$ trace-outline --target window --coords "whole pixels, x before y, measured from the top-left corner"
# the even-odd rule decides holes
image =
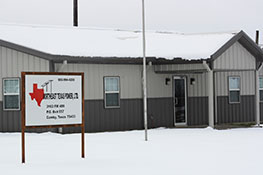
[[[260,102],[263,102],[263,77],[259,77],[259,90]]]
[[[3,106],[4,110],[19,110],[20,108],[20,85],[19,78],[7,78],[3,79]]]
[[[104,95],[105,99],[104,97],[105,108],[110,108],[119,107],[120,105],[120,97],[119,84],[120,78],[118,77],[104,77]]]
[[[240,101],[240,77],[229,77],[229,102],[232,103],[239,103]]]

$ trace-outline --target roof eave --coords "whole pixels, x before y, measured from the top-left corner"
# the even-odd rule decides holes
[[[52,61],[53,60],[55,56],[44,52],[33,49],[17,44],[13,43],[3,40],[0,39],[0,46],[1,46],[12,49],[16,50],[20,52],[21,52],[35,56],[45,59],[49,61]]]
[[[213,54],[211,56],[211,60],[209,61],[213,61],[216,59],[236,42],[238,42],[244,47],[259,61],[263,61],[263,52],[261,48],[243,31],[242,30],[234,36],[220,48]]]

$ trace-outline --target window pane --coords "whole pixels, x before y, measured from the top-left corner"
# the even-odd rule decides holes
[[[263,101],[263,90],[260,90],[260,101]]]
[[[240,91],[230,91],[230,102],[240,102]]]
[[[4,80],[4,93],[19,93],[19,80],[17,79],[7,79],[9,80]]]
[[[117,77],[106,77],[105,80],[105,90],[108,91],[119,91],[119,78]]]
[[[19,95],[5,95],[4,98],[5,102],[4,100],[4,108],[7,109],[19,109],[19,105],[20,101],[19,99]]]
[[[259,80],[259,88],[263,88],[263,77],[260,77]]]
[[[119,106],[119,94],[117,93],[109,93],[111,94],[106,94],[106,98],[105,103],[106,101],[106,107],[107,107]]]
[[[240,89],[240,78],[238,77],[229,77],[229,87],[230,91],[232,89]]]

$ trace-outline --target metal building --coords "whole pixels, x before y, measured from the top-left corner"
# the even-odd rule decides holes
[[[20,77],[22,71],[53,72],[84,72],[85,78],[85,126],[87,132],[112,131],[143,129],[142,71],[142,62],[140,46],[140,32],[120,31],[113,31],[79,28],[60,28],[21,26],[2,26],[0,28],[0,63],[1,67],[0,76],[0,126],[0,132],[19,132],[21,127],[20,118]],[[229,123],[238,123],[247,122],[258,123],[263,120],[263,112],[259,112],[263,107],[263,71],[261,67],[263,59],[263,51],[241,30],[240,32],[201,34],[190,35],[174,33],[162,33],[150,32],[146,34],[148,47],[147,60],[148,123],[150,128],[159,127],[198,126],[211,126]],[[64,128],[63,133],[78,132],[77,128]]]

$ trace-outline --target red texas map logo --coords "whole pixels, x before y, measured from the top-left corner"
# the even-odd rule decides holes
[[[44,89],[39,89],[37,88],[37,84],[33,84],[33,93],[29,93],[30,97],[31,95],[31,100],[34,100],[35,99],[39,107],[41,106],[41,103],[44,97]]]
[[[79,99],[79,94],[77,93],[71,93],[73,92],[67,93],[52,93],[52,84],[53,80],[49,80],[40,86],[43,88],[38,88],[38,84],[36,83],[33,84],[33,92],[28,94],[31,96],[31,100],[33,101],[34,100],[36,101],[38,106],[41,107],[41,104],[42,100],[77,100]],[[46,93],[44,93],[44,88],[46,89]]]

